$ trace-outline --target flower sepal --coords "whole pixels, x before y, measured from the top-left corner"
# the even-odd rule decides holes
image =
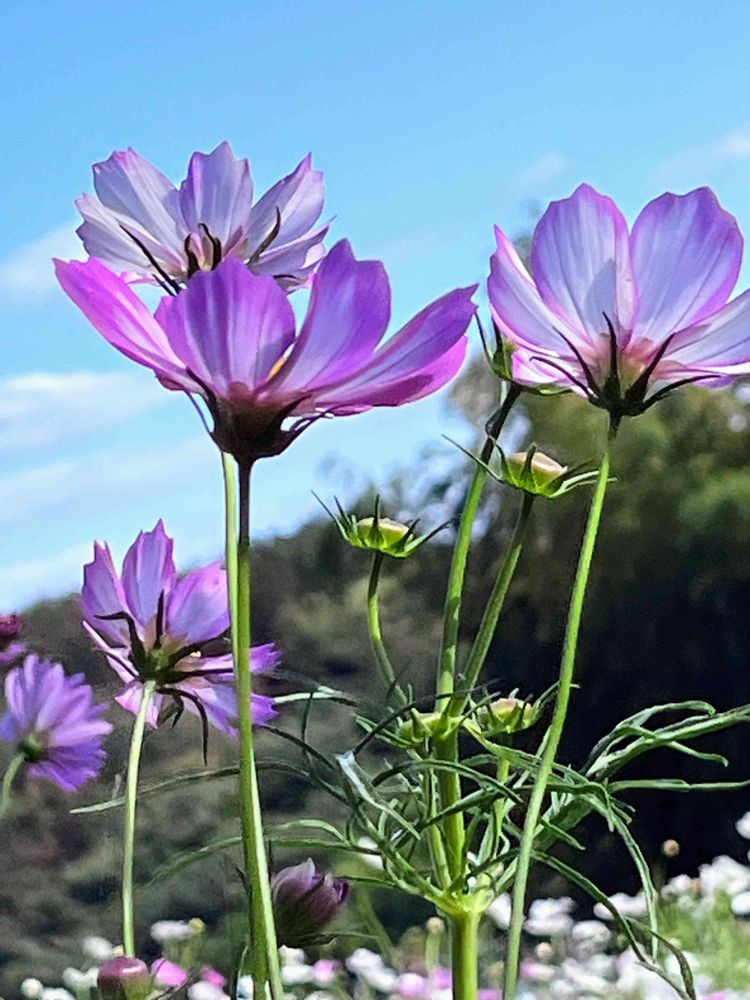
[[[466,728],[474,734],[491,739],[503,736],[509,736],[532,727],[541,716],[542,703],[534,703],[511,695],[487,703],[477,710],[473,719],[468,721]]]

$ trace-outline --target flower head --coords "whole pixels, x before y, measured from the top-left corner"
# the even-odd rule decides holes
[[[324,198],[323,174],[313,168],[308,155],[291,174],[279,181],[253,205],[253,184],[247,159],[237,159],[226,141],[208,154],[194,152],[186,176],[178,189],[169,179],[132,149],[113,153],[108,160],[93,165],[95,196],[85,194],[76,203],[85,221],[77,231],[87,252],[119,272],[125,272],[175,291],[199,271],[213,269],[226,257],[238,258],[256,274],[270,275],[289,291],[305,283],[324,254],[323,242],[329,226],[318,226]]]
[[[26,650],[26,645],[18,641],[23,628],[23,622],[20,616],[14,613],[0,616],[0,667],[8,666],[20,657]]]
[[[738,276],[742,254],[742,238],[734,218],[724,211],[711,191],[702,187],[683,196],[665,194],[646,205],[629,233],[626,221],[613,201],[582,184],[570,198],[551,204],[536,226],[531,253],[533,281],[505,233],[496,229],[497,249],[492,258],[488,287],[494,322],[501,333],[517,347],[511,360],[514,379],[534,386],[554,383],[573,390],[609,412],[615,426],[623,417],[640,414],[670,391],[686,383],[699,382],[709,387],[722,385],[731,377],[750,373],[750,291],[728,302]]]
[[[355,260],[348,242],[342,240],[329,253],[314,277],[308,310],[299,333],[295,333],[295,317],[287,297],[270,277],[253,275],[239,260],[226,260],[216,270],[198,273],[178,296],[164,298],[153,316],[127,283],[98,261],[56,263],[60,284],[102,335],[122,353],[152,370],[166,387],[203,398],[213,420],[212,436],[219,446],[244,464],[283,451],[308,424],[320,417],[352,414],[377,406],[396,406],[427,396],[449,381],[458,370],[466,352],[465,332],[476,309],[470,298],[476,288],[456,289],[429,305],[379,348],[390,314],[390,290],[386,274],[380,262]],[[282,428],[287,418],[297,418],[289,429]]]
[[[358,519],[355,515],[345,512],[340,502],[334,497],[338,513],[332,512],[323,502],[319,501],[328,515],[332,518],[342,538],[354,547],[376,552],[396,558],[404,558],[410,555],[447,525],[442,525],[425,535],[417,536],[416,531],[418,519],[406,524],[381,516],[380,507],[380,498],[376,496],[373,516]]]
[[[271,881],[271,890],[274,913],[280,943],[293,948],[299,948],[315,942],[322,930],[331,922],[344,906],[349,894],[349,884],[345,879],[335,878],[329,873],[323,874],[318,873],[312,860],[308,860],[296,866],[284,868],[274,875]]]
[[[229,625],[226,573],[218,562],[178,577],[173,557],[173,543],[160,520],[151,532],[141,532],[124,557],[121,573],[117,572],[108,545],[95,544],[93,561],[85,566],[82,605],[85,626],[126,686],[115,700],[127,710],[137,714],[146,681],[156,681],[156,692],[149,705],[145,721],[155,728],[166,702],[171,698],[180,713],[185,709],[201,718],[206,736],[207,722],[234,736],[237,711],[231,656],[225,652],[224,637]],[[273,668],[280,658],[274,646],[269,644],[252,648],[252,670],[258,672]],[[257,724],[267,723],[275,714],[272,698],[252,694],[252,717]]]
[[[74,791],[100,773],[105,757],[103,741],[113,726],[101,717],[108,706],[94,704],[92,687],[85,682],[83,674],[66,675],[61,665],[29,654],[22,665],[11,670],[5,680],[6,713],[0,721],[0,739],[14,744],[27,763],[29,776],[49,779],[66,791]]]

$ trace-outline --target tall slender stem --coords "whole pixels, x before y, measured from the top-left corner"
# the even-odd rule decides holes
[[[476,1000],[478,992],[478,939],[479,913],[468,912],[453,916],[450,920],[450,932],[453,1000]]]
[[[368,585],[367,610],[368,631],[373,654],[387,687],[395,693],[401,700],[405,700],[397,681],[396,673],[384,645],[380,621],[378,590],[380,575],[384,559],[383,553],[375,551]]]
[[[454,546],[444,606],[443,630],[438,673],[437,696],[451,696],[455,691],[461,608],[465,576],[473,529],[483,490],[488,475],[485,466],[491,458],[499,434],[520,393],[520,387],[510,385],[501,406],[492,420],[480,456],[482,464],[476,466],[461,516]],[[452,881],[461,877],[464,861],[465,829],[463,816],[457,811],[446,816],[443,825],[448,864]],[[444,810],[459,801],[461,797],[460,779],[455,771],[445,768],[438,775],[441,805]],[[459,754],[459,735],[457,729],[449,729],[447,733],[434,741],[434,750],[437,758],[447,763],[457,763]]]
[[[15,779],[26,759],[24,753],[20,753],[12,758],[4,775],[2,782],[2,788],[0,794],[0,818],[4,817],[9,809],[12,798],[12,786]]]
[[[253,942],[252,953],[253,978],[256,997],[265,997],[268,983],[271,1000],[282,1000],[283,996],[262,821],[260,798],[255,756],[251,706],[252,690],[251,665],[251,609],[250,488],[250,466],[239,466],[239,527],[236,549],[236,560],[227,558],[227,570],[230,577],[230,607],[234,624],[233,635],[234,667],[237,693],[240,760],[239,783],[243,854],[249,899]],[[231,505],[231,491],[227,489],[227,510]]]
[[[572,590],[561,662],[556,701],[537,775],[526,814],[519,850],[512,895],[512,913],[509,931],[504,1000],[515,1000],[516,995],[526,892],[535,837],[547,787],[552,772],[563,731],[571,694],[579,632],[588,580],[608,482],[610,462],[610,444],[608,443],[600,468],[589,513]]]
[[[477,682],[490,647],[505,600],[519,560],[535,497],[531,494],[525,492],[511,542],[494,585],[464,669],[461,687],[464,691],[452,699],[448,707],[447,715],[457,716],[461,714],[471,691]]]
[[[124,807],[125,811],[123,839],[122,898],[123,947],[125,955],[135,957],[134,904],[134,858],[137,800],[139,771],[147,714],[155,689],[155,681],[149,680],[144,683],[139,709],[134,722],[129,749]]]

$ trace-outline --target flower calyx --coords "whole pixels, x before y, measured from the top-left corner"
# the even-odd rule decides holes
[[[337,498],[334,498],[338,513],[333,513],[320,498],[316,497],[335,524],[343,539],[355,548],[367,550],[396,558],[405,558],[411,555],[426,542],[447,526],[447,522],[428,533],[417,537],[416,530],[420,520],[416,519],[407,524],[380,516],[380,498],[376,496],[373,515],[358,519],[356,515],[347,513]]]

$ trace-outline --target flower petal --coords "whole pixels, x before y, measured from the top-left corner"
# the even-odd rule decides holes
[[[309,392],[317,386],[330,384],[355,372],[371,357],[386,329],[390,318],[390,288],[387,275],[381,263],[376,261],[359,261],[354,258],[349,242],[342,240],[330,251],[314,279],[309,307],[298,339],[288,360],[269,386],[269,391],[283,391],[292,394]]]
[[[108,159],[93,166],[94,184],[97,196],[104,207],[137,223],[143,232],[151,236],[155,248],[179,265],[184,257],[183,241],[186,234],[185,225],[181,215],[177,190],[168,178],[131,148],[124,151],[114,152]]]
[[[229,618],[226,574],[219,561],[205,567],[187,573],[175,584],[169,596],[166,609],[166,632],[171,639],[178,639],[187,644],[207,641],[220,636],[229,628]]]
[[[283,246],[309,234],[309,230],[314,226],[322,213],[325,194],[323,173],[312,168],[312,157],[309,153],[292,172],[274,185],[262,196],[253,208],[250,216],[249,239],[250,254],[260,246],[276,228],[280,216],[281,226],[269,249],[273,250],[278,246]]]
[[[633,321],[635,291],[631,268],[627,224],[613,200],[583,183],[569,198],[551,203],[537,225],[532,242],[532,272],[541,297],[555,314],[586,334],[591,342],[606,329],[605,314],[620,335],[628,335]]]
[[[534,350],[560,351],[564,344],[562,333],[568,339],[588,346],[590,342],[588,337],[578,326],[572,327],[553,312],[542,300],[515,248],[506,235],[496,226],[495,231],[497,249],[490,259],[491,270],[487,285],[493,319],[504,336],[513,343]]]
[[[122,581],[129,608],[137,622],[145,629],[156,617],[160,596],[167,596],[174,585],[176,577],[176,570],[173,558],[173,540],[167,536],[161,519],[151,532],[140,532],[126,554],[123,564]]]
[[[637,219],[631,237],[632,260],[639,298],[635,334],[658,343],[675,331],[700,322],[725,304],[737,280],[742,257],[743,241],[735,218],[722,209],[713,193],[707,188],[700,188],[682,196],[667,193],[648,204]]]
[[[179,197],[182,214],[188,229],[194,233],[199,233],[201,225],[206,226],[212,236],[217,237],[221,242],[223,255],[228,256],[246,239],[249,226],[253,192],[253,185],[248,160],[236,158],[228,142],[222,142],[209,154],[197,152],[191,157],[187,177],[180,187]]]
[[[107,544],[101,545],[95,542],[93,562],[84,565],[83,572],[84,583],[81,596],[82,608],[85,621],[93,631],[106,636],[118,645],[129,645],[128,628],[125,621],[106,621],[102,617],[123,612],[131,613],[122,584],[115,568],[111,552]]]
[[[476,285],[450,292],[426,307],[384,345],[352,376],[317,393],[313,401],[317,408],[343,413],[378,405],[399,405],[422,397],[437,390],[455,375],[464,358],[467,344],[464,334],[477,308],[472,300]]]
[[[271,370],[294,339],[294,314],[286,295],[270,277],[254,276],[239,259],[227,259],[215,270],[196,274],[185,291],[176,297],[162,299],[155,318],[164,326],[171,348],[187,367],[220,398],[250,396],[267,378]]]
[[[655,378],[664,378],[669,365],[676,364],[684,371],[694,369],[696,374],[708,371],[724,372],[729,375],[750,375],[750,290],[748,290],[707,319],[676,334],[672,340],[663,360],[655,371]]]
[[[185,374],[185,368],[170,346],[164,332],[144,304],[121,277],[116,275],[100,261],[93,258],[84,263],[76,261],[66,262],[55,260],[57,277],[64,291],[108,342],[127,357],[149,368],[162,378],[189,391],[194,391],[196,385]]]

